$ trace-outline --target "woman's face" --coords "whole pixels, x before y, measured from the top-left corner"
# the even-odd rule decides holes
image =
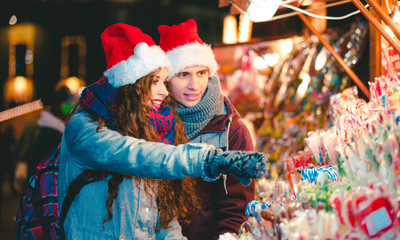
[[[157,74],[155,74],[152,80],[151,91],[151,98],[154,105],[152,106],[158,109],[160,106],[162,102],[168,95],[168,91],[166,87],[166,85],[168,78],[168,72],[167,68],[163,67]]]

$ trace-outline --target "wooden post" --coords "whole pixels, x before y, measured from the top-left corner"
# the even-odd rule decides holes
[[[381,50],[382,38],[380,34],[377,30],[372,24],[373,23],[369,23],[369,31],[370,29],[369,36],[369,80],[370,82],[374,82],[376,77],[378,77],[382,75],[382,67]],[[372,8],[371,13],[375,16],[375,12]]]
[[[378,3],[374,0],[365,0],[375,11],[375,12],[386,24],[392,31],[397,38],[398,39],[400,39],[400,32],[398,28],[391,18],[387,15]],[[372,13],[371,15],[373,16]]]
[[[388,42],[395,50],[399,55],[400,53],[400,47],[388,34],[382,27],[380,24],[374,17],[365,7],[359,0],[352,0],[352,1],[354,4],[362,13],[368,20],[369,22],[373,24],[373,25]]]

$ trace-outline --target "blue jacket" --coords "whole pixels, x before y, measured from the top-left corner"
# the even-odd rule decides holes
[[[191,144],[175,146],[151,142],[125,136],[115,131],[102,131],[96,133],[97,123],[91,120],[88,114],[83,111],[78,111],[66,126],[62,140],[58,181],[59,202],[60,207],[66,195],[66,191],[71,182],[85,169],[103,169],[120,174],[163,179],[183,178],[188,175],[194,177],[202,176],[204,159],[211,147],[203,144]],[[159,222],[154,195],[151,199],[143,190],[142,185],[138,185],[131,179],[125,178],[119,187],[119,192],[113,207],[113,220],[102,225],[106,212],[105,202],[108,194],[108,188],[107,181],[95,182],[84,186],[71,205],[64,223],[64,227],[67,239],[172,239],[186,239],[181,232],[181,228],[176,220],[170,223],[171,227],[166,230],[156,230],[155,227]],[[144,159],[152,159],[152,161],[144,161]]]

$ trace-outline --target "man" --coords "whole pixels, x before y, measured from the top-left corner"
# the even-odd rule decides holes
[[[203,43],[197,32],[197,26],[193,18],[178,25],[168,26],[159,26],[160,38],[159,46],[166,52],[173,68],[169,73],[169,87],[173,96],[179,104],[176,109],[186,128],[187,136],[191,142],[210,144],[222,149],[252,151],[253,147],[250,133],[240,118],[239,114],[229,100],[222,95],[219,80],[216,73],[217,64],[211,47]],[[197,182],[199,195],[202,205],[199,214],[193,217],[189,227],[183,229],[183,234],[191,240],[218,239],[219,235],[228,232],[237,233],[242,223],[246,221],[245,212],[246,204],[255,198],[254,182],[248,186],[242,185],[235,176],[224,177],[214,182],[206,182],[199,178]]]

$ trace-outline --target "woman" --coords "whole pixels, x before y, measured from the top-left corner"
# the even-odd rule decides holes
[[[181,191],[185,188],[190,189],[192,185],[189,180],[174,180],[169,182],[145,179],[144,177],[163,179],[182,179],[186,176],[201,177],[208,180],[214,180],[222,173],[233,173],[244,178],[261,177],[266,168],[266,159],[263,154],[255,153],[229,152],[225,153],[205,144],[188,144],[175,146],[145,141],[160,141],[171,144],[185,142],[183,125],[178,121],[174,124],[175,111],[161,103],[168,93],[164,90],[159,93],[155,89],[164,89],[159,84],[164,82],[167,78],[166,68],[169,64],[165,54],[156,46],[151,38],[136,28],[125,24],[115,24],[105,30],[101,37],[106,55],[108,67],[102,79],[85,89],[80,100],[82,110],[78,110],[67,125],[63,137],[60,155],[60,166],[58,183],[61,206],[69,185],[85,169],[100,170],[116,173],[106,179],[86,185],[76,197],[69,210],[64,223],[64,227],[67,239],[182,239],[181,229],[176,219],[185,220],[190,209],[196,207],[191,191]],[[81,121],[88,113],[99,122],[96,130],[89,126],[77,129],[75,124]],[[102,134],[102,129],[112,129],[118,131],[110,134]],[[181,204],[185,201],[193,202],[187,209]],[[91,143],[93,135],[101,136]],[[150,94],[145,94],[153,86]],[[75,138],[78,133],[80,138]]]
[[[126,239],[131,239],[135,237],[157,237],[159,232],[171,232],[167,235],[182,239],[180,227],[176,222],[177,219],[188,222],[188,209],[196,209],[197,200],[194,194],[192,181],[187,178],[180,180],[158,180],[146,178],[125,176],[117,173],[108,178],[108,190],[106,186],[107,182],[101,182],[102,188],[96,188],[96,192],[104,192],[108,191],[107,199],[99,199],[106,207],[106,217],[101,218],[104,213],[102,206],[93,206],[93,201],[87,201],[89,205],[83,204],[83,210],[94,210],[99,207],[94,217],[97,220],[93,226],[100,227],[101,220],[105,232],[110,231],[103,236],[113,240],[121,235]],[[122,86],[117,89],[115,100],[115,125],[113,126],[98,115],[85,103],[83,97],[80,104],[83,109],[92,113],[92,118],[99,123],[99,132],[104,125],[114,128],[122,134],[151,141],[159,141],[169,144],[177,144],[186,142],[183,123],[175,118],[176,112],[171,110],[167,105],[168,92],[165,85],[168,74],[165,66],[164,67],[139,79],[135,83]],[[100,102],[102,96],[97,92],[109,92],[113,88],[105,77],[86,89],[83,96],[96,93]],[[128,221],[137,218],[145,220],[135,222],[143,225],[131,229],[136,223]],[[121,215],[124,215],[125,221],[127,221],[126,228],[121,228]],[[79,222],[80,227],[85,223]],[[158,213],[160,219],[156,220]],[[92,200],[96,196],[90,196]],[[139,229],[146,229],[140,232]],[[147,219],[150,214],[151,218]]]

